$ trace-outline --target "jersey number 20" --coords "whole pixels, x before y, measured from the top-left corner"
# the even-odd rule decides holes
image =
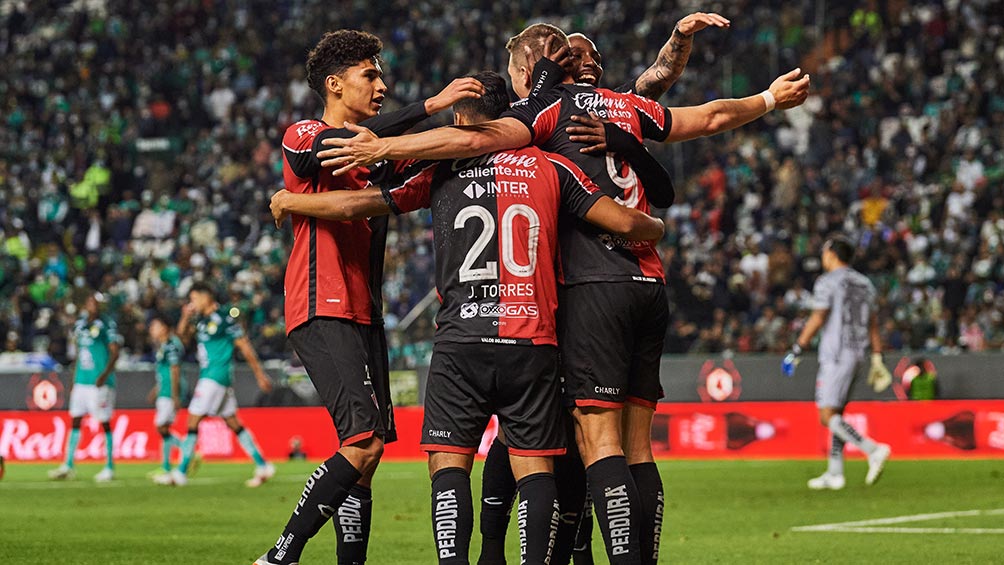
[[[521,204],[515,204],[507,208],[501,220],[501,259],[507,271],[513,275],[521,277],[530,277],[535,273],[540,225],[539,215],[531,207]],[[459,271],[459,281],[464,282],[491,279],[498,279],[498,265],[496,261],[487,261],[484,267],[473,267],[475,263],[495,236],[496,227],[493,215],[483,206],[471,205],[464,208],[457,214],[454,224],[454,229],[463,229],[469,219],[478,218],[482,223],[481,232],[466,255]],[[514,245],[513,224],[517,216],[523,216],[529,223],[527,238],[528,247],[527,252],[528,264],[520,264],[515,258]]]

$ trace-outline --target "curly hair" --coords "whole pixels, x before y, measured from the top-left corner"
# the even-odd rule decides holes
[[[363,31],[342,29],[324,34],[318,43],[308,54],[306,68],[308,84],[322,99],[326,100],[325,79],[332,74],[339,75],[352,66],[367,60],[379,61],[379,54],[382,49],[382,41],[374,35]]]

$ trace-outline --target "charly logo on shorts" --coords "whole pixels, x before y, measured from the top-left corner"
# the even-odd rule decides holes
[[[469,319],[477,316],[479,308],[479,304],[475,303],[465,303],[461,305],[460,312],[460,317],[463,319]]]

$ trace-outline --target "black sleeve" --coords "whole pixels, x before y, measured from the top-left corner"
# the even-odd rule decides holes
[[[623,93],[635,93],[637,78],[635,78],[628,82],[626,82],[613,89],[614,92]]]
[[[675,191],[671,177],[665,169],[634,136],[612,123],[604,123],[607,146],[608,151],[615,152],[627,160],[638,177],[645,190],[645,194],[652,205],[659,208],[667,208],[671,206],[675,198]]]
[[[363,121],[359,125],[368,128],[380,137],[391,137],[400,135],[430,116],[425,111],[424,100],[409,105],[390,113],[375,116]],[[337,127],[324,130],[315,137],[313,149],[313,155],[326,148],[320,142],[328,138],[350,138],[356,136],[354,132],[341,127]]]
[[[545,92],[562,83],[566,74],[564,69],[559,65],[553,61],[545,57],[541,57],[537,62],[533,68],[531,82],[532,86],[530,94],[531,97],[537,96],[540,92]]]

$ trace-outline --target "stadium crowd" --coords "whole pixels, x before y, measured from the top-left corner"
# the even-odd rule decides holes
[[[132,359],[150,355],[144,326],[156,310],[176,315],[191,283],[209,280],[227,291],[226,299],[246,313],[249,332],[262,358],[286,357],[282,279],[291,233],[273,228],[266,201],[282,184],[279,139],[287,124],[319,113],[320,102],[307,86],[302,65],[306,50],[328,29],[354,26],[383,38],[389,109],[432,95],[453,78],[481,68],[505,69],[504,41],[528,21],[542,20],[592,36],[605,54],[605,84],[612,86],[636,76],[652,62],[678,19],[693,10],[717,11],[732,20],[731,29],[698,33],[688,70],[662,102],[687,106],[718,97],[754,94],[780,72],[812,62],[813,95],[803,107],[768,117],[730,134],[659,149],[658,155],[677,176],[677,204],[663,212],[668,232],[661,245],[674,307],[667,352],[784,352],[804,318],[825,235],[842,230],[859,242],[858,264],[880,289],[884,339],[889,349],[942,351],[1004,349],[1004,4],[999,0],[840,3],[817,15],[817,1],[682,3],[670,12],[644,0],[437,3],[432,1],[344,2],[336,13],[321,1],[61,1],[4,2],[0,18],[0,60],[6,72],[0,88],[0,334],[4,351],[47,351],[59,361],[67,360],[69,327],[88,288],[105,292]],[[431,232],[427,213],[392,220],[384,288],[393,365],[401,368],[426,361],[433,327],[430,315],[419,316],[401,332],[401,321],[433,288]]]

